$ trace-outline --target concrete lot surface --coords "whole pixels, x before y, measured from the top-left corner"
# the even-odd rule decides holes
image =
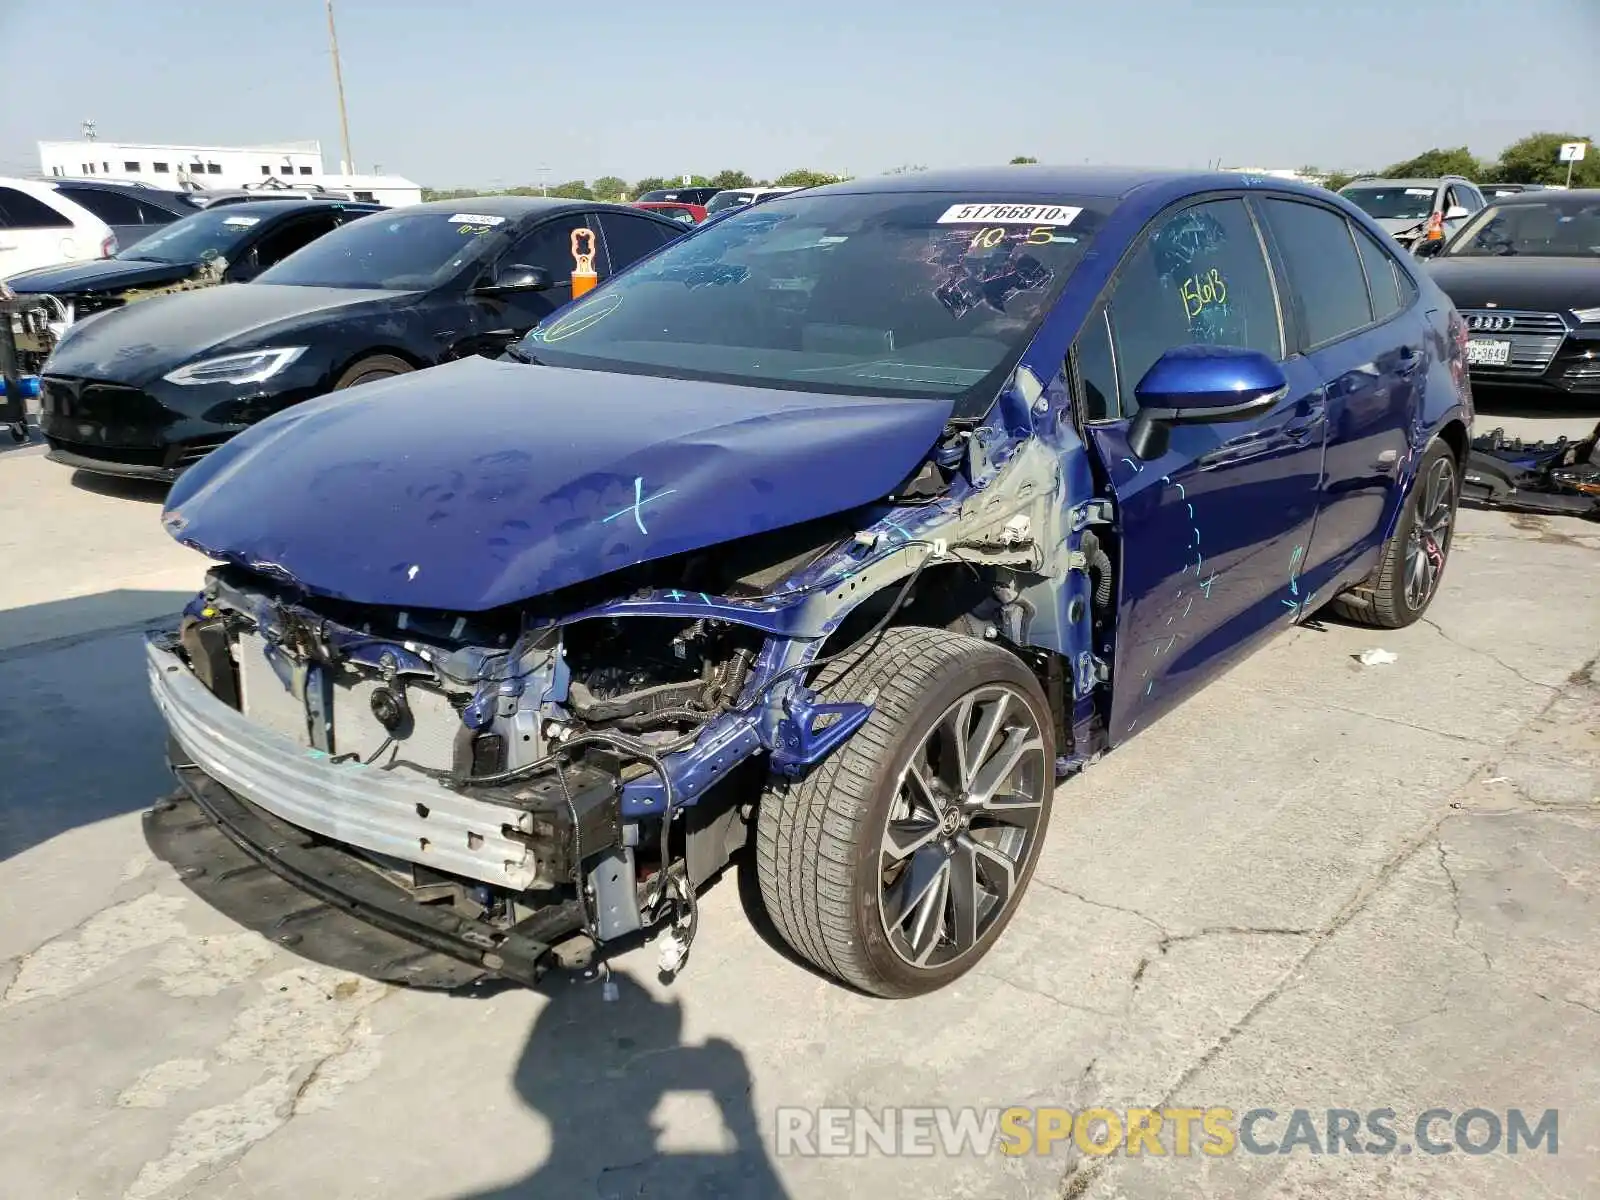
[[[46,1200],[339,1198],[826,1197],[1582,1197],[1600,1194],[1600,525],[1465,512],[1443,590],[1424,625],[1385,634],[1330,623],[1299,628],[1059,791],[1049,842],[1024,906],[993,954],[955,986],[921,1001],[889,1003],[856,996],[789,961],[750,924],[739,871],[713,884],[702,904],[702,932],[683,977],[662,986],[648,946],[617,963],[618,999],[583,978],[457,996],[394,989],[301,958],[212,910],[146,849],[138,814],[166,789],[160,725],[145,691],[138,626],[184,602],[205,565],[157,528],[158,492],[84,484],[28,448],[0,457],[0,1195]],[[1282,1140],[1291,1110],[1393,1108],[1402,1144],[1425,1109],[1559,1112],[1558,1148],[1484,1154],[1199,1154],[1090,1157],[1066,1141],[1048,1155],[811,1157],[779,1154],[778,1108],[943,1106],[1272,1108],[1257,1138]],[[1377,646],[1399,655],[1392,665],[1363,667],[1356,656]]]

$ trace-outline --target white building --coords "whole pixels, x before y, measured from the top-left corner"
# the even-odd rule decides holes
[[[242,147],[131,143],[85,140],[39,142],[41,171],[48,176],[138,181],[173,190],[206,190],[315,185],[350,192],[354,198],[397,206],[421,202],[421,186],[399,176],[325,173],[320,142],[308,141]]]

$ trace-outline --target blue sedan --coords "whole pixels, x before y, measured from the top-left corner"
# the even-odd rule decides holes
[[[1002,934],[1033,874],[1060,780],[1137,734],[1277,633],[1319,612],[1395,629],[1424,614],[1446,566],[1472,417],[1463,325],[1449,301],[1361,210],[1335,195],[1273,178],[1030,167],[857,180],[785,196],[704,225],[549,316],[502,359],[471,358],[293,407],[232,439],[179,479],[163,517],[173,536],[221,561],[177,628],[150,640],[151,676],[183,790],[152,819],[176,837],[203,816],[240,852],[369,921],[481,973],[536,980],[558,939],[582,930],[604,951],[641,929],[660,925],[663,970],[679,970],[697,929],[696,890],[748,844],[771,921],[797,954],[854,988],[900,998],[942,987],[972,967]]]

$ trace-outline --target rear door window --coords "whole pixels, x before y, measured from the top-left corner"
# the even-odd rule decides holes
[[[261,270],[270,267],[334,229],[339,222],[339,211],[331,210],[314,213],[290,221],[265,235],[256,247],[257,262]]]
[[[57,191],[66,198],[78,204],[109,225],[137,225],[145,223],[141,207],[136,200],[119,193],[62,185],[57,187]]]
[[[1388,319],[1403,308],[1402,294],[1391,257],[1370,234],[1358,227],[1354,227],[1358,249],[1368,284],[1374,319],[1380,321]]]
[[[1365,277],[1350,227],[1343,215],[1310,203],[1269,197],[1264,204],[1266,219],[1287,271],[1292,306],[1298,317],[1303,350],[1313,350],[1370,324],[1373,318]]]
[[[601,214],[599,218],[613,270],[621,270],[633,262],[653,252],[679,235],[680,231],[649,219],[610,212]]]
[[[1161,218],[1120,271],[1109,301],[1122,413],[1127,416],[1136,410],[1135,388],[1160,355],[1177,347],[1196,343],[1251,348],[1280,360],[1283,350],[1276,298],[1256,227],[1242,200],[1228,199],[1202,203]]]
[[[68,217],[37,198],[15,189],[0,187],[0,228],[20,230],[30,229],[71,228],[73,223]]]

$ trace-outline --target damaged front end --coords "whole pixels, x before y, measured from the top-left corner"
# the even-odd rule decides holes
[[[74,325],[91,317],[158,296],[213,287],[223,283],[229,263],[220,256],[197,264],[186,277],[174,281],[116,286],[93,286],[79,290],[33,293],[25,297],[31,303],[14,321],[14,334],[17,350],[24,370],[38,374],[56,347]]]
[[[1090,628],[1110,596],[1087,573],[1085,515],[1067,502],[1088,480],[1081,445],[1067,456],[1038,439],[980,427],[954,431],[886,501],[632,566],[509,606],[479,612],[415,611],[311,595],[263,564],[217,566],[175,631],[151,637],[147,649],[152,690],[171,731],[174,769],[190,801],[258,862],[375,925],[494,974],[531,983],[553,962],[552,946],[577,933],[600,947],[663,924],[660,965],[669,974],[681,966],[695,931],[695,891],[741,848],[767,776],[799,776],[852,736],[873,711],[869,702],[830,702],[807,687],[807,672],[898,620],[960,630],[1008,645],[1034,665],[1056,704],[1062,753],[1071,750],[1073,708],[1094,690]]]

